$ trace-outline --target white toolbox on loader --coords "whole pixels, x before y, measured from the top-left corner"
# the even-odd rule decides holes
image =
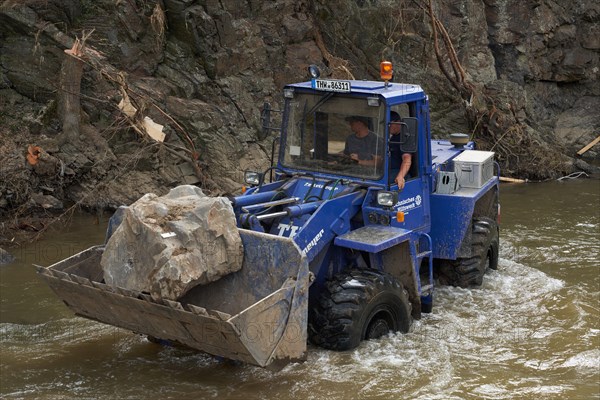
[[[471,150],[466,150],[455,158],[454,159],[454,170],[458,180],[460,187],[467,188],[480,188],[494,176],[494,161],[493,163],[494,152]]]

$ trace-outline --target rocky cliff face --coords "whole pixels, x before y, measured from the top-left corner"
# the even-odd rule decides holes
[[[600,3],[592,1],[557,2],[549,1],[488,1],[485,8],[491,49],[499,79],[516,84],[516,89],[523,92],[527,123],[541,134],[542,139],[553,141],[564,149],[566,154],[571,155],[594,139],[600,131],[600,87],[598,83],[600,76]],[[591,149],[588,158],[598,160],[600,148]]]
[[[597,137],[600,130],[600,102],[598,30],[600,18],[600,4],[592,1],[581,1],[569,3],[539,0],[523,1],[498,0],[433,2],[433,10],[446,29],[469,82],[475,86],[474,109],[479,104],[479,113],[469,113],[469,107],[442,73],[436,60],[427,1],[407,0],[392,2],[374,2],[370,1],[342,2],[314,1],[316,24],[322,28],[327,46],[350,61],[360,76],[377,76],[374,67],[382,57],[394,61],[397,80],[420,83],[430,95],[433,135],[444,136],[452,132],[474,133],[480,147],[500,152],[503,173],[536,179],[567,173],[571,162],[557,153],[570,156]],[[587,160],[599,160],[599,148],[594,148],[585,155]],[[452,70],[448,59],[443,59],[447,69]]]
[[[599,39],[600,4],[594,0],[581,0],[560,4],[551,0],[473,0],[434,2],[433,10],[448,32],[468,80],[475,88],[483,114],[465,112],[468,105],[440,71],[432,43],[431,22],[425,1],[409,0],[270,1],[204,0],[4,0],[0,8],[0,131],[1,135],[0,210],[7,211],[30,200],[32,194],[41,192],[94,207],[110,207],[131,202],[147,192],[162,194],[178,183],[198,183],[214,191],[236,191],[245,169],[263,169],[269,164],[271,137],[261,138],[259,113],[264,100],[279,103],[282,84],[305,79],[306,66],[314,62],[332,77],[377,78],[377,66],[383,57],[395,62],[395,81],[420,83],[430,95],[434,133],[440,137],[456,131],[474,132],[482,147],[500,151],[504,172],[542,179],[572,168],[565,157],[550,166],[534,153],[555,154],[557,150],[569,156],[596,137],[600,128]],[[81,87],[82,117],[79,136],[66,138],[62,131],[60,98],[66,88],[64,78],[65,49],[72,46],[74,37],[85,38],[87,48],[97,52],[99,62],[85,65]],[[116,106],[128,90],[140,113],[165,126],[167,147],[141,137]],[[43,151],[34,166],[24,159],[29,145],[38,145]],[[599,160],[597,147],[585,154],[589,160]],[[472,115],[486,116],[474,121]],[[191,167],[190,158],[200,169]]]

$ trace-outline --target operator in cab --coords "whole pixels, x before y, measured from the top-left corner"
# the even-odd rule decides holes
[[[343,153],[359,165],[364,166],[381,166],[383,161],[382,155],[377,155],[382,152],[383,146],[383,141],[377,137],[377,135],[369,130],[369,118],[360,116],[351,116],[344,119],[350,123],[350,127],[353,133],[346,138],[345,146]]]
[[[399,143],[392,143],[390,147],[390,161],[392,170],[399,170],[395,178],[395,182],[398,186],[399,191],[403,189],[405,185],[405,179],[410,177],[408,175],[412,162],[412,157],[410,153],[404,153],[401,151]],[[399,135],[401,131],[401,125],[402,119],[398,113],[392,110],[390,113],[390,123],[389,131],[392,142],[395,136]]]

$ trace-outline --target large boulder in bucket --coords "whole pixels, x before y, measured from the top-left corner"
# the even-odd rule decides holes
[[[150,293],[153,298],[162,299],[177,300],[195,286],[210,283],[241,268],[243,259],[243,247],[236,225],[235,215],[228,199],[220,197],[208,197],[196,186],[184,185],[173,189],[165,196],[159,197],[154,194],[147,194],[125,209],[122,222],[109,239],[101,260],[105,282],[109,285]]]

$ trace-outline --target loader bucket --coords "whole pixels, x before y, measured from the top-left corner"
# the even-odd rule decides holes
[[[228,275],[213,283],[195,287],[178,301],[154,300],[147,294],[104,284],[100,260],[105,247],[95,246],[48,267],[36,266],[41,277],[64,303],[78,315],[160,339],[172,341],[215,355],[273,369],[279,369],[293,361],[304,360],[306,351],[309,272],[306,258],[291,239],[247,230],[239,230],[244,247],[244,259],[241,270]]]

